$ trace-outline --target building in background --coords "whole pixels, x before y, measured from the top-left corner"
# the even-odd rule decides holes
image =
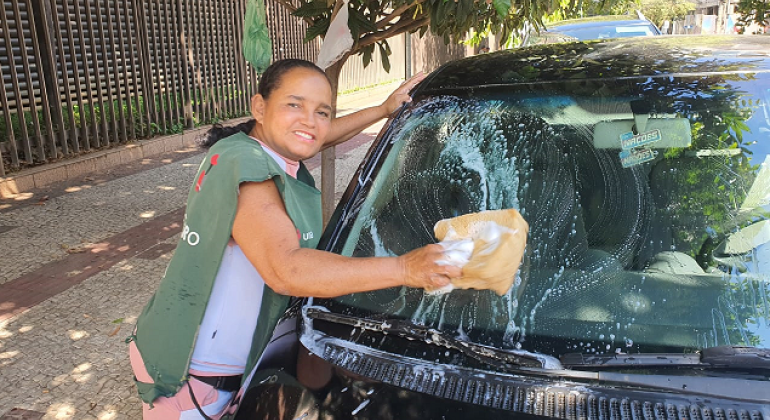
[[[739,0],[695,0],[696,6],[695,12],[687,16],[682,20],[676,21],[671,23],[671,33],[678,34],[733,34],[737,33],[754,34],[761,34],[767,32],[767,28],[757,24],[752,24],[744,27],[740,25],[739,21],[741,16],[737,11]]]

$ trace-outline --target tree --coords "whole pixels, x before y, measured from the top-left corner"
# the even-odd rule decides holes
[[[690,12],[695,10],[696,6],[694,2],[687,1],[667,0],[616,0],[612,2],[588,2],[577,8],[564,7],[556,10],[545,20],[550,21],[556,21],[589,16],[606,15],[616,15],[631,14],[639,11],[647,18],[660,27],[666,21],[681,19]]]
[[[560,0],[560,7],[556,8],[546,19],[548,22],[552,22],[569,19],[603,15],[620,15],[635,11],[641,8],[640,0],[628,0],[598,1],[586,2],[578,1],[573,4],[572,0]]]
[[[383,67],[389,71],[390,67],[389,56],[391,50],[387,40],[400,34],[418,32],[422,36],[428,31],[443,38],[446,43],[463,41],[469,34],[501,33],[500,45],[524,28],[526,22],[536,27],[541,27],[544,16],[557,10],[570,11],[580,6],[581,1],[531,0],[350,0],[348,25],[354,42],[352,49],[326,71],[332,83],[334,96],[332,105],[336,108],[336,95],[340,71],[348,58],[354,55],[361,55],[364,65],[371,64],[375,49],[381,53]],[[309,25],[305,37],[306,42],[325,35],[333,18],[344,4],[343,0],[275,0],[294,15],[303,19]],[[334,150],[326,149],[322,155],[325,219],[327,219],[333,204],[333,172]],[[620,0],[604,0],[608,5]]]
[[[645,16],[659,27],[666,21],[682,20],[690,12],[695,10],[697,4],[687,1],[683,2],[674,0],[642,0],[641,5],[641,11]]]
[[[739,20],[740,26],[748,26],[754,23],[763,26],[770,26],[770,3],[766,0],[740,0],[737,6],[736,11],[742,16]]]

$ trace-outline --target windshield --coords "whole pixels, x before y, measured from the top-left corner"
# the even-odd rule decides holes
[[[770,221],[770,74],[714,75],[500,86],[418,95],[411,108],[394,123],[388,147],[352,218],[343,230],[336,251],[351,256],[396,256],[435,241],[432,228],[438,220],[481,210],[517,208],[531,225],[525,257],[512,288],[502,298],[491,291],[457,290],[442,296],[428,296],[420,290],[399,288],[345,296],[320,303],[332,311],[364,317],[397,318],[436,329],[453,337],[505,349],[520,349],[557,357],[567,353],[611,354],[616,353],[688,352],[720,345],[770,346]]]

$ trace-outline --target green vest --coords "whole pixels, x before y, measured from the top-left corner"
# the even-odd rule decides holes
[[[263,150],[260,144],[242,132],[221,140],[212,146],[200,167],[189,193],[182,235],[173,257],[157,290],[138,318],[136,334],[132,337],[155,384],[137,382],[138,391],[143,401],[150,403],[158,397],[175,395],[187,379],[189,366],[198,333],[224,252],[230,238],[235,215],[240,184],[244,182],[260,182],[273,179],[283,199],[287,212],[296,227],[301,247],[316,248],[322,228],[320,192],[315,188],[313,178],[302,163],[296,179],[286,174],[274,159]],[[246,368],[249,373],[263,351],[279,318],[287,308],[289,297],[277,294],[265,285],[257,328],[253,333],[251,350]]]

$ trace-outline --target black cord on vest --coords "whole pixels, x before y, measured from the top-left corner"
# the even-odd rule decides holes
[[[201,415],[205,420],[214,420],[206,414],[202,409],[195,396],[192,390],[192,387],[189,381],[187,383],[189,392],[193,403]]]

